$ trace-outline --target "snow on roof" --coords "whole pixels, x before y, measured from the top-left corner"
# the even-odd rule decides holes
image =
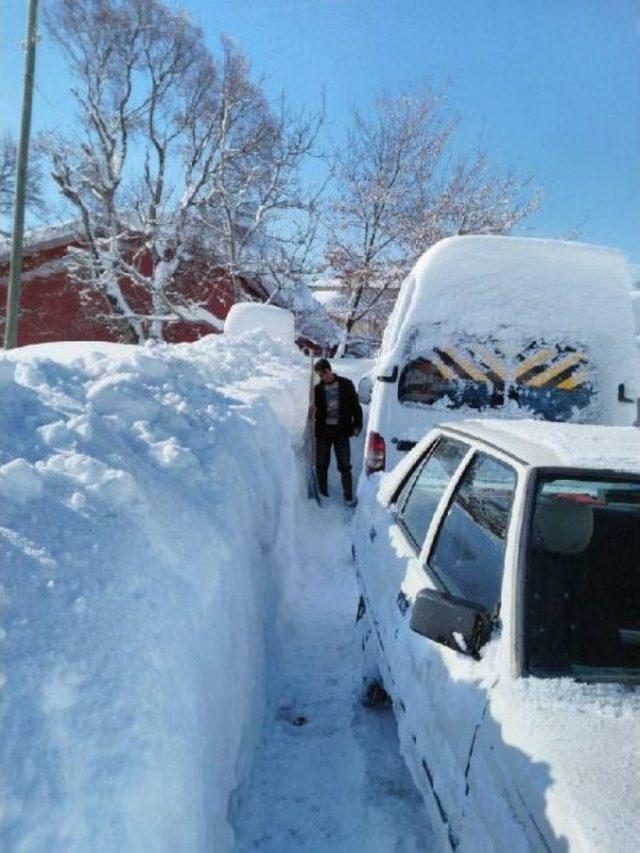
[[[346,303],[344,294],[338,290],[316,290],[312,292],[315,300],[321,304],[326,310],[339,310],[345,307]]]
[[[533,420],[482,420],[478,419],[440,425],[445,428],[465,433],[468,437],[488,442],[536,467],[542,466],[603,469],[640,474],[640,429],[632,427],[597,426],[577,424],[555,423]]]
[[[40,251],[79,239],[81,235],[79,222],[75,221],[66,221],[26,231],[23,240],[23,254],[27,255],[33,252]],[[12,241],[10,237],[0,240],[0,263],[5,263],[9,261]]]

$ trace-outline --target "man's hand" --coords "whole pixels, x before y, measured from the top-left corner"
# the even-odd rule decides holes
[[[362,429],[358,428],[353,431],[353,436],[356,437],[360,434],[361,430]]]
[[[310,419],[314,417],[316,412],[316,407],[314,404],[310,404],[309,407],[308,412],[308,416]]]

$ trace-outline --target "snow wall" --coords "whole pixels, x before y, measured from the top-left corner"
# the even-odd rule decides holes
[[[15,851],[160,850],[228,850],[234,841],[227,816],[231,796],[248,773],[264,707],[266,657],[282,571],[290,558],[295,440],[300,437],[307,407],[307,372],[305,359],[290,347],[261,335],[231,341],[216,335],[191,345],[139,347],[83,343],[43,345],[15,350],[0,361],[3,402],[3,632],[2,849]]]

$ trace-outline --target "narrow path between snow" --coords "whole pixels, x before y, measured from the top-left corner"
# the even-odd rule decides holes
[[[422,801],[399,754],[395,721],[392,710],[367,710],[357,700],[358,653],[354,639],[356,587],[350,556],[349,525],[352,513],[334,497],[319,508],[313,502],[303,501],[298,507],[296,565],[292,567],[282,605],[272,670],[271,702],[262,743],[257,755],[250,784],[240,801],[234,820],[238,852],[258,849],[275,853],[291,851],[381,851],[427,851],[435,848]]]

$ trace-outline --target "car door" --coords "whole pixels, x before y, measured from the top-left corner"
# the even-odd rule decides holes
[[[517,468],[483,451],[475,450],[466,455],[461,470],[441,500],[419,558],[409,566],[400,588],[407,605],[404,617],[399,623],[392,665],[397,694],[402,700],[406,747],[415,755],[413,761],[426,796],[431,795],[451,843],[455,846],[467,805],[467,778],[477,730],[486,712],[490,694],[498,673],[499,629],[479,661],[412,633],[409,626],[409,609],[420,588],[430,587],[471,602],[493,614],[498,625],[504,565],[518,475]]]
[[[388,654],[392,651],[392,641],[397,637],[399,620],[404,618],[407,608],[407,601],[401,588],[410,566],[418,561],[425,535],[441,499],[470,448],[467,443],[437,435],[434,441],[416,461],[414,465],[398,484],[396,493],[388,506],[378,503],[375,492],[361,497],[357,526],[356,549],[359,581],[363,600],[380,649],[380,670],[385,683],[393,680]],[[392,684],[387,684],[388,691],[392,694]]]

